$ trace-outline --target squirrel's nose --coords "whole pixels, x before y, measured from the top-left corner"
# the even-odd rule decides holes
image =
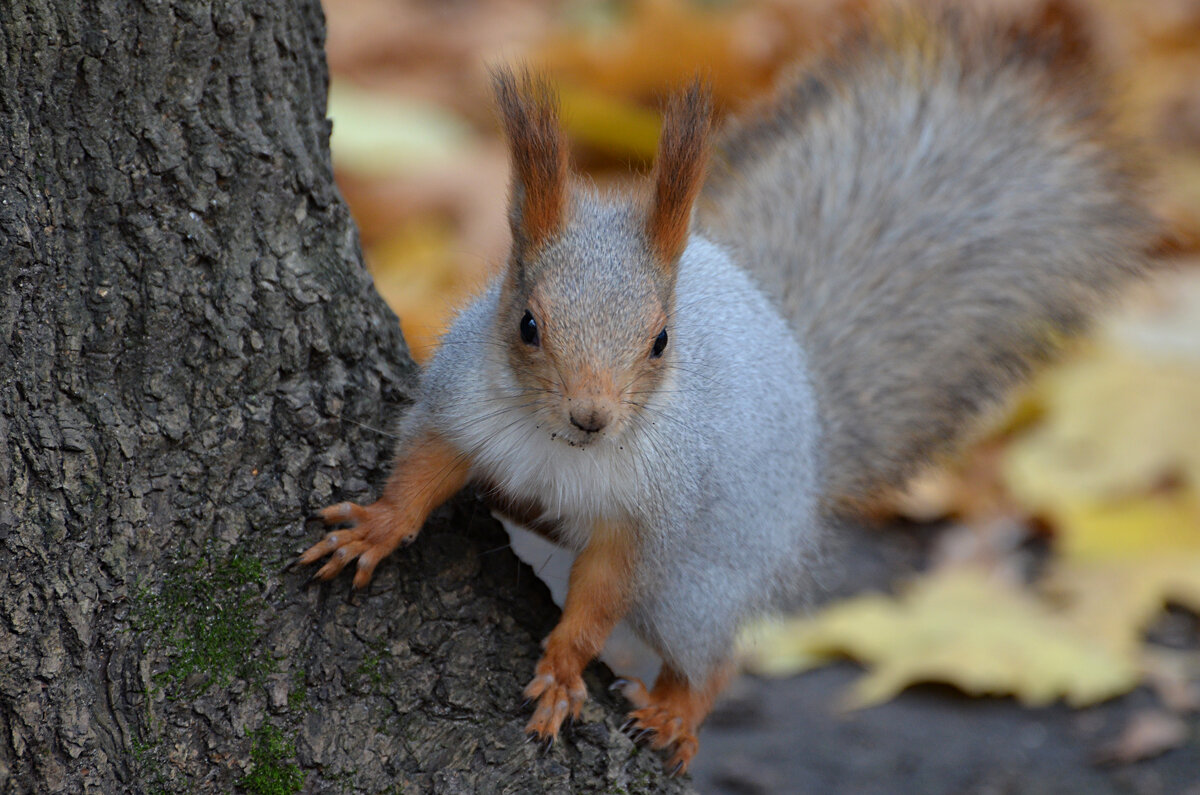
[[[609,422],[608,412],[597,407],[589,410],[578,410],[570,412],[570,421],[576,427],[588,433],[593,433],[602,430]]]

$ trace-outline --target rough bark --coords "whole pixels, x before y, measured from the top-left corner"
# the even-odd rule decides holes
[[[320,533],[301,518],[334,499],[370,497],[386,475],[391,442],[383,431],[402,409],[414,375],[397,323],[375,293],[362,264],[355,230],[332,181],[327,144],[323,19],[316,1],[4,0],[0,8],[0,610],[0,790],[5,792],[578,791],[666,791],[655,756],[637,752],[615,728],[620,718],[597,669],[589,675],[595,702],[548,754],[525,742],[521,692],[556,613],[544,589],[508,552],[504,533],[474,499],[462,498],[437,513],[419,542],[383,565],[368,591],[352,599],[346,579],[317,587],[284,563]]]

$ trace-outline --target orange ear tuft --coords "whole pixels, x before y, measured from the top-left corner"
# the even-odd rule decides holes
[[[652,251],[665,266],[672,267],[686,245],[693,205],[702,186],[710,153],[710,136],[712,109],[711,90],[697,78],[685,91],[671,97],[666,108],[653,177],[654,189],[653,202],[647,222],[646,232]]]
[[[565,214],[568,174],[568,152],[565,138],[560,128],[557,102],[549,83],[523,70],[515,73],[506,67],[493,70],[493,87],[510,148],[513,175],[510,202],[510,220],[516,249],[536,248],[561,227]]]

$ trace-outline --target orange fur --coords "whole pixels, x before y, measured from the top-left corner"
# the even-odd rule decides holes
[[[517,73],[501,67],[493,72],[493,85],[510,149],[513,175],[510,212],[515,250],[519,255],[536,249],[561,228],[565,214],[569,173],[567,144],[559,124],[557,103],[549,84],[525,72]]]
[[[631,731],[647,733],[646,738],[652,748],[658,750],[671,749],[671,756],[666,766],[676,775],[684,773],[699,747],[696,733],[701,723],[710,711],[717,695],[726,686],[734,671],[734,666],[726,663],[699,686],[694,685],[665,662],[653,688],[648,694],[643,684],[636,680],[629,681],[622,692],[635,708],[630,713]]]
[[[653,198],[646,227],[648,241],[660,264],[673,273],[675,262],[686,245],[693,205],[702,186],[710,153],[710,134],[712,107],[710,90],[697,80],[685,91],[672,97],[666,109],[653,178]]]
[[[539,703],[525,730],[544,740],[553,740],[567,716],[578,717],[586,694],[581,675],[584,668],[600,651],[615,626],[628,611],[635,550],[635,534],[629,525],[613,522],[598,522],[588,544],[575,560],[571,570],[568,592],[561,620],[547,639],[543,656],[537,667],[535,679],[526,687],[525,694]]]
[[[327,525],[350,523],[352,528],[334,531],[302,554],[299,560],[301,564],[313,563],[327,555],[332,556],[315,575],[322,579],[331,579],[353,560],[359,560],[353,586],[360,589],[369,582],[378,563],[400,545],[415,540],[429,513],[460,490],[468,478],[470,462],[439,435],[431,432],[402,449],[396,459],[392,473],[379,500],[366,507],[347,502],[323,508],[318,514]]]
[[[586,399],[606,399],[612,401],[619,400],[620,390],[614,379],[619,375],[610,368],[603,368],[584,364],[579,366],[576,371],[564,375],[564,382],[565,393],[570,397]]]
[[[1012,45],[1014,50],[1037,57],[1058,77],[1066,77],[1071,84],[1078,86],[1078,71],[1083,68],[1096,68],[1095,43],[1096,33],[1092,18],[1073,0],[1045,0],[1033,7],[1027,15],[1021,15],[1009,24],[1004,36]]]

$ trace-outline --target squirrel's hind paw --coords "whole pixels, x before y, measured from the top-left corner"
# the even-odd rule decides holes
[[[638,744],[645,743],[655,750],[666,750],[671,752],[665,767],[674,775],[683,775],[698,749],[698,740],[695,734],[695,727],[685,717],[673,711],[668,703],[652,703],[648,706],[630,711],[627,732]]]
[[[615,680],[609,689],[620,693],[625,700],[635,709],[640,709],[649,705],[650,701],[649,692],[641,680],[633,677],[627,678],[622,677]],[[628,723],[633,724],[632,716]]]
[[[698,750],[697,730],[712,704],[713,699],[728,678],[731,668],[722,668],[700,687],[693,686],[684,677],[665,665],[658,680],[650,691],[637,679],[618,680],[612,688],[620,691],[633,708],[628,714],[629,718],[621,728],[636,742],[668,754],[666,767],[671,775],[683,775]]]

